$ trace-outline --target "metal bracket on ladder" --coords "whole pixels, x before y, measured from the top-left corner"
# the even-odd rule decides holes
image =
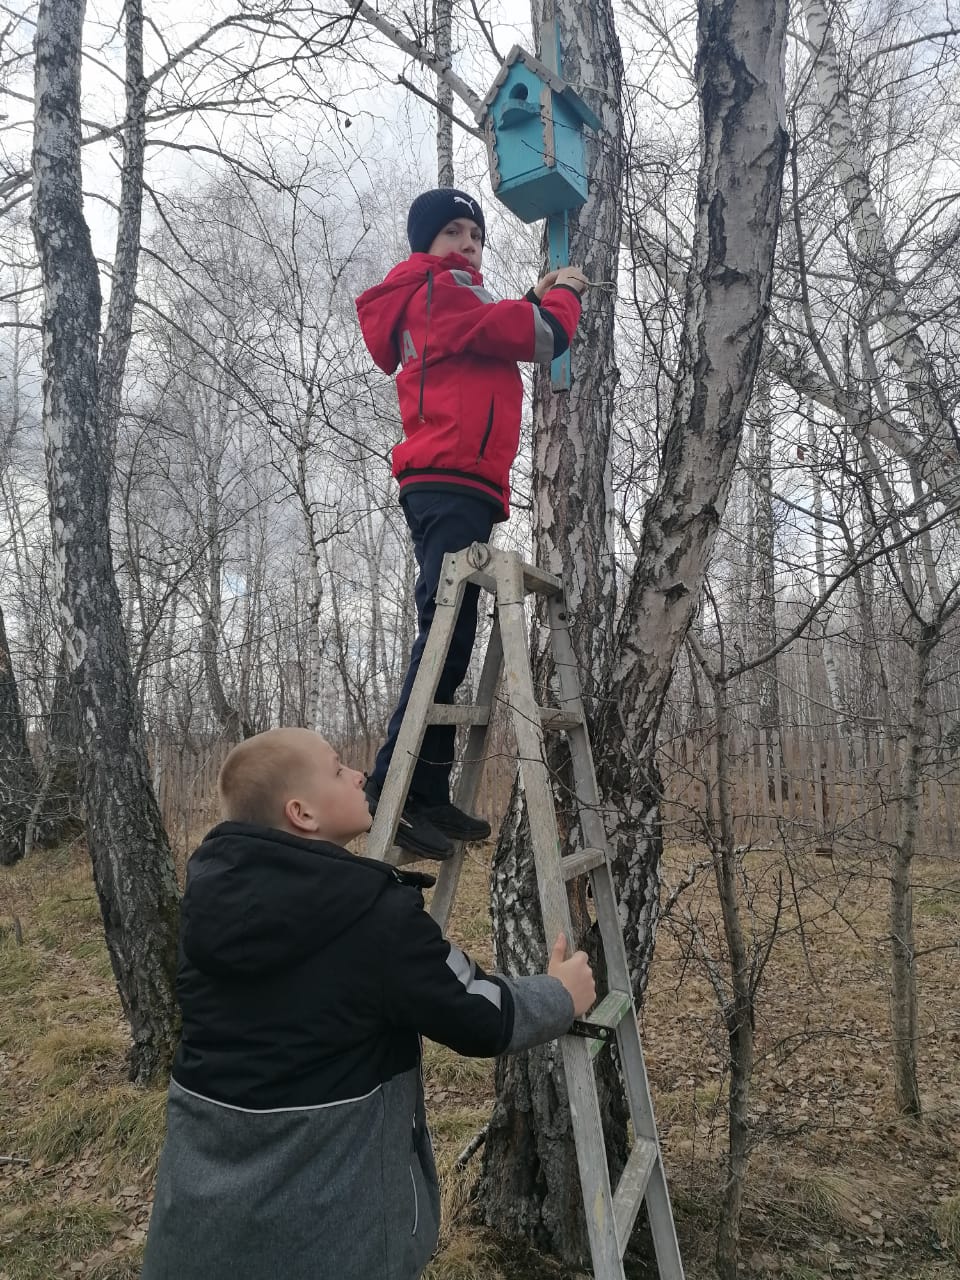
[[[683,1273],[644,1061],[594,765],[560,579],[522,562],[516,554],[478,544],[445,557],[437,593],[435,614],[367,843],[367,854],[397,863],[414,860],[392,845],[426,726],[438,722],[470,725],[454,803],[471,810],[482,770],[498,684],[504,678],[506,703],[513,718],[546,937],[573,936],[567,896],[567,882],[588,875],[611,988],[587,1019],[579,1020],[560,1041],[596,1280],[624,1280],[623,1258],[641,1203],[646,1202],[660,1280],[683,1280]],[[433,702],[466,584],[475,583],[495,595],[497,608],[482,668],[476,706],[442,706]],[[616,1042],[634,1136],[633,1147],[615,1189],[610,1185],[593,1061],[606,1045]],[[556,814],[544,746],[545,730],[567,733],[584,847],[561,859]],[[545,597],[559,690],[559,707],[544,707],[537,703],[530,666],[525,598],[531,592]],[[441,867],[430,910],[442,929],[450,917],[462,866],[461,845]]]

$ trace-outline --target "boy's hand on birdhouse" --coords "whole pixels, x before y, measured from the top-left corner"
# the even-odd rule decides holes
[[[589,286],[589,282],[581,268],[574,266],[568,266],[557,271],[554,283],[558,285],[564,285],[572,289],[582,296]]]
[[[542,300],[546,292],[557,282],[558,270],[553,270],[542,277],[535,286],[534,291],[538,298]]]

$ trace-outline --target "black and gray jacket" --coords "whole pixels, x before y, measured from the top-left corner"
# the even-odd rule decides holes
[[[566,1032],[573,1018],[572,1001],[560,982],[545,975],[517,980],[487,975],[444,937],[423,907],[422,888],[431,880],[350,854],[337,846],[243,824],[225,823],[212,830],[188,863],[177,986],[184,1024],[169,1093],[167,1136],[159,1167],[142,1280],[416,1280],[434,1250],[439,1228],[439,1189],[425,1116],[420,1069],[420,1034],[474,1057],[516,1052]]]

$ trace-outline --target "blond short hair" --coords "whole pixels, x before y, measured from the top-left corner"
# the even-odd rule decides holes
[[[274,729],[254,736],[235,746],[225,759],[218,777],[218,790],[223,820],[275,827],[282,824],[285,803],[302,779],[305,765],[304,748],[307,733],[314,740],[318,736],[306,729]]]

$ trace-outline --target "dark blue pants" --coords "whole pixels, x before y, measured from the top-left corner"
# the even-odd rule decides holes
[[[370,779],[382,789],[436,608],[435,598],[445,553],[464,549],[474,542],[489,542],[497,509],[492,504],[467,493],[416,491],[406,494],[400,503],[412,535],[419,574],[414,590],[419,628],[397,706],[389,723],[386,741],[379,751]],[[455,726],[433,725],[428,725],[409,789],[410,797],[426,805],[441,805],[449,802],[449,780],[454,758]],[[465,677],[472,654],[476,634],[479,586],[467,586],[435,697],[437,703],[453,703],[456,692]]]

